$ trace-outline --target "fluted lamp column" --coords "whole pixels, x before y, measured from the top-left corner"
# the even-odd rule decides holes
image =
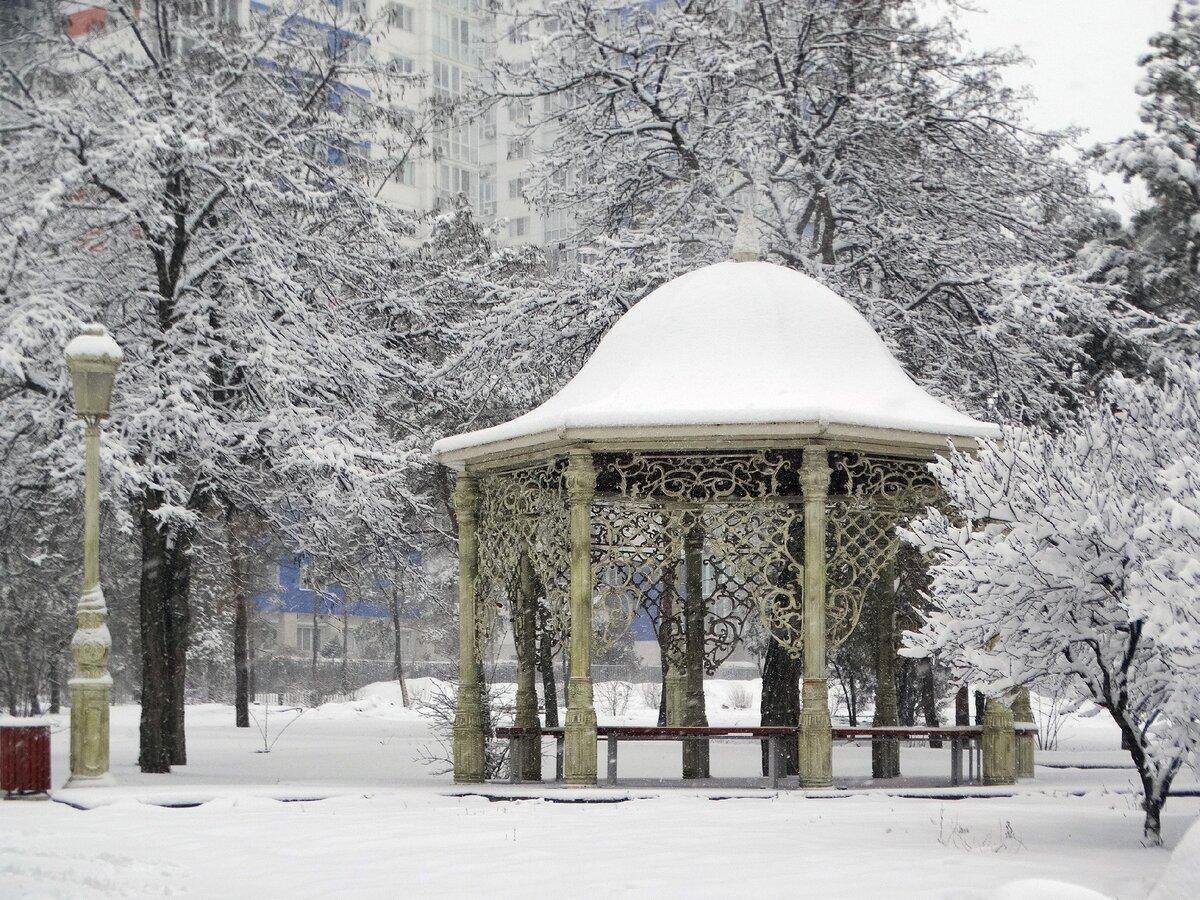
[[[82,591],[77,606],[77,627],[70,644],[75,673],[69,682],[70,700],[70,776],[66,785],[73,787],[113,784],[109,768],[109,708],[112,680],[107,668],[111,644],[106,605],[99,577],[99,448],[101,419],[108,417],[115,375],[124,355],[102,324],[87,324],[64,350],[72,384],[76,413],[85,423],[84,563]]]

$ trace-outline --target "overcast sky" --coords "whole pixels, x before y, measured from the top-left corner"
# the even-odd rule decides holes
[[[1147,50],[1148,37],[1167,28],[1173,0],[971,0],[979,12],[963,12],[958,21],[978,47],[1018,46],[1032,62],[1012,72],[1010,81],[1030,87],[1036,98],[1029,112],[1032,124],[1043,129],[1073,124],[1088,129],[1082,143],[1111,140],[1138,127],[1138,99],[1133,90],[1141,74],[1136,60]],[[1116,179],[1106,183],[1122,208],[1130,206],[1129,188]]]

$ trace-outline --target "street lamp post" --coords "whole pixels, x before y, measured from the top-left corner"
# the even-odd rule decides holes
[[[70,645],[76,671],[69,683],[71,700],[70,786],[113,784],[109,768],[109,707],[112,679],[106,668],[112,639],[107,626],[107,610],[99,579],[99,451],[100,421],[108,415],[115,375],[123,354],[103,325],[89,324],[66,346],[65,353],[73,387],[76,413],[85,423],[86,465],[85,469],[84,566],[82,591],[77,608],[77,627]]]

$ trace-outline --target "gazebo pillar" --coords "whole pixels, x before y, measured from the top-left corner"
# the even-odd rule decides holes
[[[570,672],[565,729],[565,756],[564,779],[567,784],[595,785],[597,776],[597,736],[591,672],[593,577],[590,548],[591,534],[591,505],[595,494],[596,476],[590,451],[573,449],[569,452],[566,476],[570,521]]]
[[[826,672],[826,502],[831,472],[825,447],[805,446],[801,470],[804,512],[803,629],[803,683],[800,722],[798,770],[800,787],[808,788],[829,787],[832,782],[832,743]]]
[[[1016,777],[1021,778],[1033,778],[1035,773],[1035,736],[1031,734],[1024,734],[1016,737]],[[1030,693],[1028,687],[1020,687],[1017,692],[1011,706],[1015,723],[1028,724],[1034,722],[1034,715],[1032,710]]]
[[[476,618],[477,544],[477,510],[478,490],[474,477],[464,473],[458,476],[453,498],[459,537],[459,677],[455,719],[453,729],[454,782],[459,783],[481,783],[485,777],[485,760]]]

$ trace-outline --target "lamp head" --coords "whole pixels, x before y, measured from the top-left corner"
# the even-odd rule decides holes
[[[98,419],[108,417],[115,375],[124,354],[103,325],[92,323],[83,326],[81,333],[68,343],[65,352],[73,388],[76,412],[80,417]]]

